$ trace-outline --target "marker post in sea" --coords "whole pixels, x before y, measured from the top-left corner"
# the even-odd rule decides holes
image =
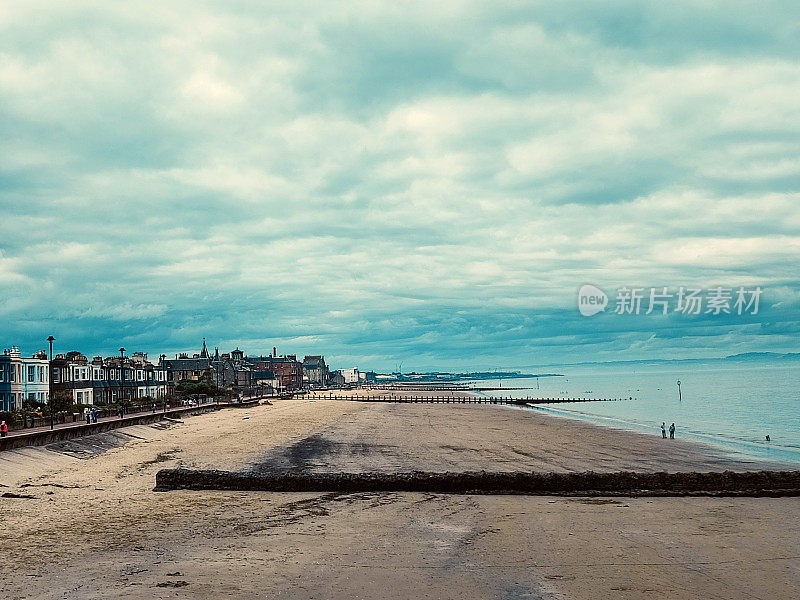
[[[679,395],[679,402],[682,402],[681,387],[681,381],[679,380],[678,379],[677,383]]]

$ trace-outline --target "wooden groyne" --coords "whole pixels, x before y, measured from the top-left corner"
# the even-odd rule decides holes
[[[386,395],[376,396],[341,394],[330,394],[327,398],[333,400],[339,400],[359,402],[413,403],[477,404],[533,405],[542,404],[597,402],[609,402],[633,400],[633,397],[621,398],[539,398],[535,397],[515,398],[507,398],[480,396],[429,395]]]
[[[622,472],[539,473],[535,472],[484,472],[320,473],[278,473],[270,474],[208,470],[192,470],[179,468],[162,470],[157,473],[155,491],[184,490],[237,490],[241,491],[353,493],[364,492],[416,492],[454,494],[505,494],[590,496],[800,496],[800,471],[648,473]]]

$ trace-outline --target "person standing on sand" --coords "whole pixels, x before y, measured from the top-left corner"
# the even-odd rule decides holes
[[[666,429],[665,422],[662,422],[661,428],[662,434],[662,438],[665,439],[666,439]]]
[[[669,429],[670,435],[670,439],[674,439],[675,435],[675,425],[676,424],[672,423]]]
[[[1,421],[3,422],[0,422],[0,437],[6,437],[8,432],[8,427],[5,421]]]

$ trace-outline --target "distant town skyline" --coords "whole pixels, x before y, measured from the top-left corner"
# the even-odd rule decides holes
[[[120,346],[154,355],[192,351],[203,337],[219,349],[321,354],[338,367],[470,370],[589,361],[715,357],[744,352],[800,351],[800,165],[798,161],[800,70],[799,4],[791,2],[731,3],[574,2],[553,4],[419,3],[414,11],[358,2],[327,4],[299,2],[241,6],[147,2],[131,5],[48,4],[5,2],[0,25],[0,344],[33,353],[53,334],[57,350],[113,355]],[[612,293],[621,288],[762,289],[758,314],[616,314],[611,310],[585,317],[578,310],[578,290],[587,284]]]

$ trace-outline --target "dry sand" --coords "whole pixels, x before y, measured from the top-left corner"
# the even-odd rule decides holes
[[[509,407],[457,405],[387,405],[303,399],[191,417],[173,426],[138,426],[49,448],[29,448],[0,453],[0,491],[31,498],[0,498],[0,559],[3,591],[10,598],[613,598],[796,598],[800,583],[800,498],[716,498],[579,499],[514,496],[453,496],[430,494],[286,494],[234,492],[152,492],[157,470],[177,466],[234,470],[268,465],[313,471],[527,469],[557,471],[582,470],[705,470],[759,468],[763,465],[736,462],[701,445],[604,429]]]

